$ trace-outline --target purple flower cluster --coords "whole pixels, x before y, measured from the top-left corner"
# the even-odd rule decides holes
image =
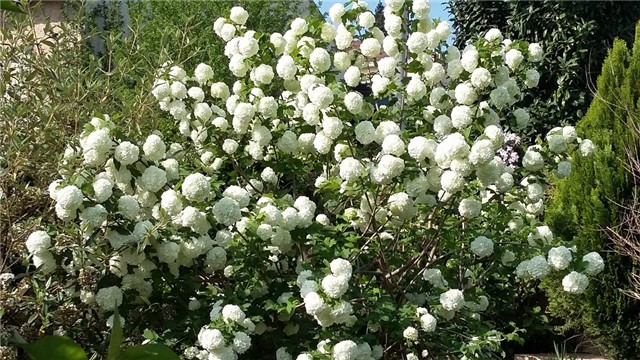
[[[500,157],[509,167],[514,168],[516,167],[520,159],[520,155],[518,151],[521,140],[519,136],[514,133],[506,132],[504,138],[504,143],[502,148],[498,149],[497,153]]]

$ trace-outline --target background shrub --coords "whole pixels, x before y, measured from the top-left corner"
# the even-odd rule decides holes
[[[588,161],[576,159],[571,177],[557,182],[554,192],[554,199],[548,208],[547,219],[557,235],[567,239],[576,239],[578,246],[612,250],[612,244],[603,230],[620,222],[622,218],[622,211],[618,204],[624,204],[630,201],[633,187],[627,167],[626,148],[635,146],[631,128],[637,126],[638,104],[640,93],[638,78],[640,71],[640,29],[639,25],[632,53],[623,40],[616,40],[605,61],[598,82],[598,91],[585,117],[578,122],[577,129],[595,143],[598,148],[595,158]],[[550,307],[554,315],[568,319],[565,328],[584,328],[588,334],[594,336],[609,355],[616,359],[634,359],[640,350],[640,338],[636,335],[640,325],[640,303],[624,295],[619,289],[629,289],[629,274],[634,271],[630,260],[609,251],[606,258],[607,267],[600,282],[595,283],[579,301],[567,299],[555,286],[549,286],[551,302]]]
[[[456,32],[456,45],[464,49],[464,41],[474,35],[481,34],[495,26],[512,38],[521,38],[531,42],[538,42],[542,44],[546,54],[540,69],[540,85],[536,90],[528,93],[522,105],[529,107],[533,124],[532,135],[543,133],[556,126],[566,123],[573,124],[584,115],[592,98],[596,80],[605,57],[615,38],[619,38],[629,42],[633,40],[635,23],[640,19],[640,3],[634,2],[612,1],[585,2],[575,1],[477,1],[449,0],[449,7],[453,17],[453,25]]]

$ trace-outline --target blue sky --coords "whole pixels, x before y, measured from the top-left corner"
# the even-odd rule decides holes
[[[441,0],[436,0],[431,2],[431,18],[440,18],[444,20],[449,20],[449,14],[445,7],[445,3]],[[332,5],[336,3],[344,3],[344,0],[314,0],[316,3],[321,4],[320,8],[323,13],[327,12]],[[369,4],[369,8],[373,11],[380,0],[365,0]],[[384,0],[382,1],[384,5]]]

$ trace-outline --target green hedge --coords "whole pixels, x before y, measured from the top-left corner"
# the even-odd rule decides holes
[[[550,309],[555,316],[566,318],[568,322],[566,328],[585,329],[614,359],[634,359],[640,352],[640,303],[627,297],[618,290],[629,287],[629,275],[633,266],[629,259],[622,258],[611,251],[612,245],[603,230],[618,223],[621,216],[619,205],[630,199],[633,185],[626,169],[626,148],[635,140],[630,126],[637,125],[640,67],[640,23],[636,31],[636,40],[631,53],[623,40],[616,40],[605,61],[597,83],[598,89],[594,99],[585,117],[578,122],[577,128],[580,135],[593,141],[598,149],[595,158],[583,159],[575,158],[572,176],[555,184],[554,196],[545,216],[556,234],[566,239],[575,238],[579,246],[587,249],[605,251],[606,271],[590,285],[588,292],[579,298],[566,296],[559,288],[549,285]]]

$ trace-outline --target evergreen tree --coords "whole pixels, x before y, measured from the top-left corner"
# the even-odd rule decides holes
[[[374,12],[375,20],[375,26],[382,30],[382,32],[386,35],[387,35],[386,31],[384,28],[384,6],[381,0],[380,0],[377,5]]]

